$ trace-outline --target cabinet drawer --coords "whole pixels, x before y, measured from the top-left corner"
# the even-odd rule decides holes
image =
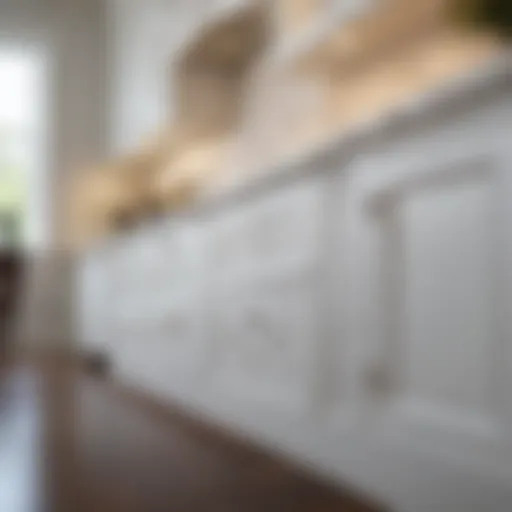
[[[322,189],[320,183],[308,181],[277,191],[255,203],[247,219],[247,228],[246,237],[248,248],[248,256],[252,261],[254,265],[261,266],[298,262],[311,263],[318,251],[318,243],[321,230],[322,198]]]
[[[317,320],[311,284],[300,280],[285,280],[268,286],[255,286],[225,296],[219,305],[216,314],[214,326],[214,337],[223,361],[219,363],[221,383],[242,398],[253,399],[264,402],[290,404],[305,406],[311,391],[312,379],[312,370],[314,363],[313,350],[314,344],[317,340]]]
[[[233,212],[225,213],[217,220],[213,235],[212,250],[214,257],[213,271],[217,280],[238,283],[257,280],[268,271],[272,273],[279,269],[302,272],[313,266],[319,253],[322,230],[323,187],[321,180],[305,182],[279,189],[256,199]]]
[[[203,279],[204,255],[204,227],[189,219],[167,221],[161,231],[159,245],[159,263],[154,275],[154,286],[157,291],[165,290],[170,291],[180,289],[196,289]]]

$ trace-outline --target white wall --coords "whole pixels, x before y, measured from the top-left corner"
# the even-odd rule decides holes
[[[41,162],[49,208],[49,234],[44,248],[31,254],[21,320],[22,324],[21,338],[28,344],[69,341],[73,336],[70,327],[70,300],[64,299],[68,294],[70,273],[57,262],[68,258],[63,254],[61,244],[66,213],[64,209],[64,189],[69,172],[102,158],[105,154],[106,128],[105,38],[106,30],[103,0],[3,0],[0,6],[0,43],[10,43],[14,47],[29,47],[41,52],[47,56],[47,76],[49,85],[46,160]],[[57,314],[49,315],[43,305],[50,307]],[[48,266],[59,270],[48,275]]]
[[[190,34],[193,27],[201,22],[219,4],[218,0],[109,0],[109,35],[112,108],[111,115],[111,143],[113,151],[123,151],[131,148],[166,124],[172,113],[172,59],[183,42]]]

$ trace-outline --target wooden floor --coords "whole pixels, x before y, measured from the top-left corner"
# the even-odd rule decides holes
[[[113,386],[96,381],[65,365],[18,365],[9,368],[4,376],[0,398],[0,512],[155,512],[206,511],[217,512],[285,511],[310,512],[377,510],[363,505],[353,498],[318,483],[281,462],[177,415],[175,420],[148,404],[119,392]]]

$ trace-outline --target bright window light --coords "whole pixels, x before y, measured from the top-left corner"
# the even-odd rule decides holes
[[[43,109],[46,92],[44,85],[44,63],[39,52],[23,50],[3,49],[0,45],[0,246],[36,247],[43,243],[45,222],[43,194],[44,186],[43,174],[45,166],[44,149],[46,147]]]

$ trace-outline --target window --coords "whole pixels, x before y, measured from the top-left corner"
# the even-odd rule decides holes
[[[42,123],[43,89],[43,69],[40,53],[0,47],[0,246],[24,246],[38,244],[43,236],[44,217],[42,207],[42,194],[43,146],[44,132]]]

